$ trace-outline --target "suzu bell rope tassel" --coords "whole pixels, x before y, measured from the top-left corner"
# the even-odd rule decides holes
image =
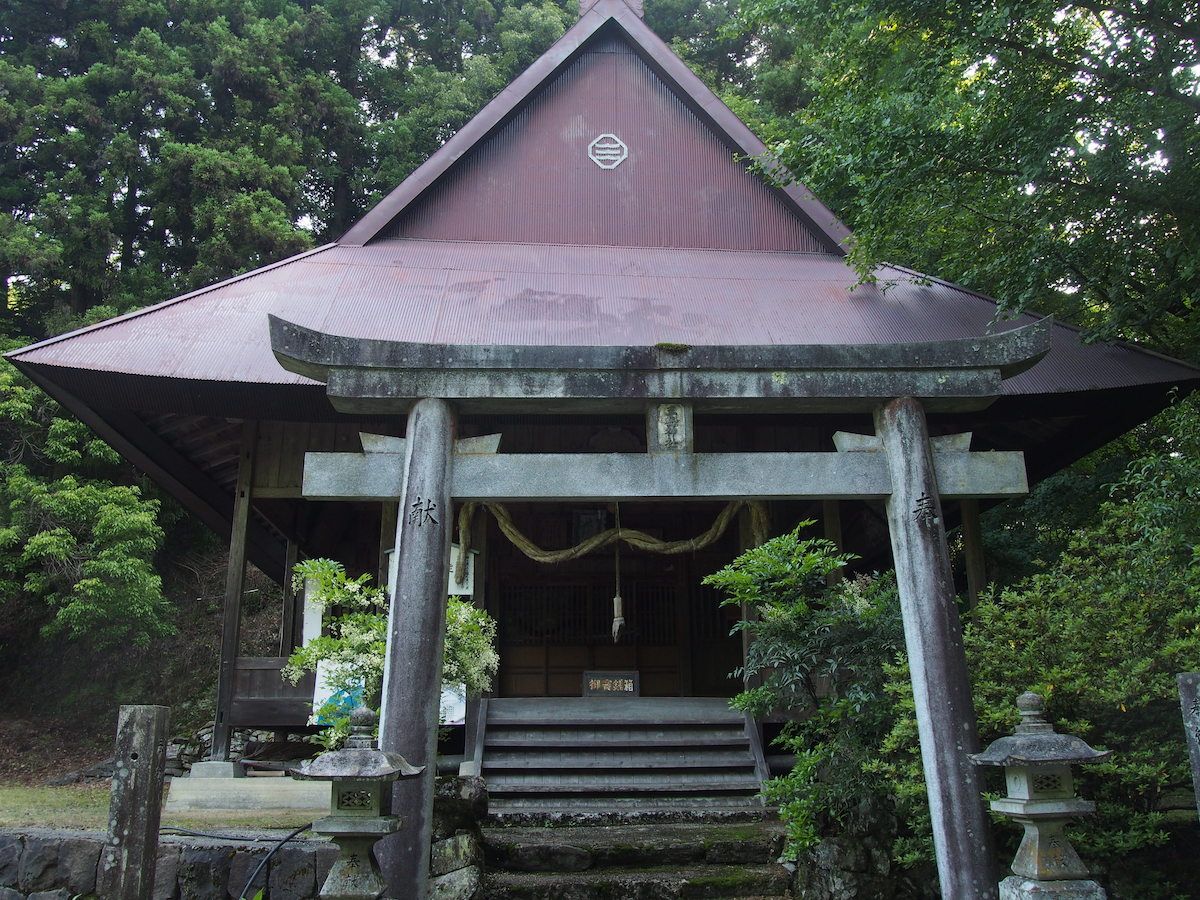
[[[615,564],[615,593],[613,599],[613,612],[612,633],[614,644],[618,643],[620,636],[625,624],[623,609],[623,599],[620,592],[621,581],[620,560],[621,551],[620,546],[621,529],[619,504],[617,502],[615,516],[616,533]]]

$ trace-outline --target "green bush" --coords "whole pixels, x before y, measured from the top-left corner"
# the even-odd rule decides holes
[[[314,602],[331,610],[323,633],[293,651],[283,674],[295,684],[305,672],[315,671],[319,663],[327,663],[327,684],[333,691],[360,698],[377,709],[382,687],[388,629],[386,592],[372,585],[370,574],[351,579],[341,564],[327,559],[304,560],[295,567],[294,582],[297,590],[303,590],[306,579],[315,584]],[[469,694],[490,690],[499,663],[495,648],[496,624],[486,611],[451,596],[447,607],[442,679],[444,685],[463,685]],[[315,737],[327,749],[334,749],[344,742],[349,724],[349,710],[334,702],[327,702],[313,718],[332,723]]]
[[[1193,405],[1181,404],[1164,416],[1158,443],[1128,468],[1090,525],[1073,529],[1064,552],[1040,572],[1012,586],[987,592],[976,609],[964,615],[964,639],[983,745],[1011,730],[1017,718],[1015,696],[1028,688],[1044,694],[1055,726],[1115,752],[1108,761],[1082,770],[1081,793],[1097,802],[1099,812],[1071,829],[1078,849],[1093,866],[1109,873],[1113,896],[1176,897],[1171,876],[1136,861],[1164,851],[1175,836],[1168,814],[1171,805],[1190,806],[1190,780],[1173,675],[1200,667],[1200,502],[1200,419]],[[748,552],[708,580],[755,613],[738,626],[755,635],[745,671],[763,682],[735,699],[735,705],[758,714],[785,709],[792,717],[779,742],[797,755],[794,770],[764,788],[786,822],[791,853],[803,854],[828,837],[861,835],[887,821],[897,877],[908,871],[918,883],[931,872],[932,847],[912,696],[894,579],[890,574],[856,578],[826,588],[823,576],[843,561],[826,541],[801,539],[798,530]],[[1012,850],[1018,831],[1009,823],[996,828],[1002,855]]]

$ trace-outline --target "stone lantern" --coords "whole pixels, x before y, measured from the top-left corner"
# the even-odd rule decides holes
[[[343,749],[322,754],[291,772],[297,779],[330,781],[331,785],[330,814],[313,823],[312,831],[329,836],[338,846],[340,852],[318,895],[323,900],[374,900],[384,893],[386,885],[370,851],[378,840],[399,830],[400,817],[387,814],[386,796],[393,781],[420,774],[424,768],[411,766],[401,755],[377,750],[373,733],[378,716],[362,705],[352,712],[349,736]]]
[[[991,808],[1023,824],[1025,833],[1011,867],[1014,874],[1000,882],[1000,900],[1037,897],[1046,900],[1107,897],[1102,887],[1094,881],[1062,830],[1070,819],[1095,812],[1095,803],[1075,797],[1071,765],[1099,761],[1109,756],[1111,751],[1096,751],[1078,736],[1058,734],[1044,718],[1044,702],[1041,696],[1028,691],[1017,698],[1021,719],[1013,734],[996,740],[984,751],[971,757],[977,765],[1003,766],[1008,796],[991,802]]]

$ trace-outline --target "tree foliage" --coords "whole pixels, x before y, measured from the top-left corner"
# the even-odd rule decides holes
[[[1196,306],[1200,284],[1200,214],[1200,21],[1190,0],[1107,2],[946,3],[927,0],[750,0],[742,24],[763,41],[756,71],[757,97],[781,157],[802,180],[846,218],[855,233],[854,259],[865,275],[883,259],[955,280],[994,296],[1008,312],[1030,308],[1059,314],[1099,336],[1149,340],[1159,348],[1194,358],[1198,335]]]

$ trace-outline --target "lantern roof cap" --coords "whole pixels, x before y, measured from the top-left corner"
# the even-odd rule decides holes
[[[983,752],[971,755],[971,760],[977,765],[1012,766],[1038,766],[1096,762],[1107,758],[1112,752],[1095,750],[1082,739],[1074,735],[1058,734],[1044,716],[1045,706],[1042,696],[1027,691],[1018,697],[1017,704],[1021,714],[1021,721],[1012,734],[997,739]]]
[[[341,749],[324,753],[289,772],[293,777],[303,780],[391,781],[420,774],[425,767],[414,767],[400,754],[382,751],[376,748],[373,732],[379,716],[365,706],[358,706],[350,715],[350,732],[345,746]]]

